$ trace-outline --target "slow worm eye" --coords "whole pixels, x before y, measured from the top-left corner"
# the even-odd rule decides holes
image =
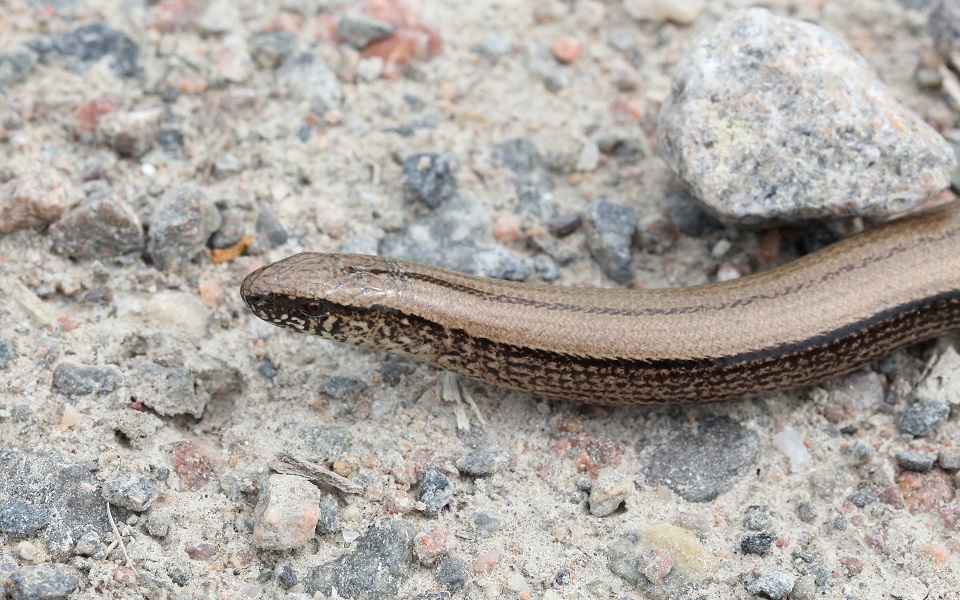
[[[326,312],[324,303],[315,300],[313,301],[307,301],[303,303],[301,310],[306,316],[315,317],[322,316]]]

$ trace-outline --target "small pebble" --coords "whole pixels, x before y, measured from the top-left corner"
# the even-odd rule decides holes
[[[636,230],[636,219],[631,208],[601,199],[590,204],[584,212],[584,226],[587,244],[594,259],[605,273],[619,283],[629,283],[635,278],[635,274],[631,255],[632,240]]]
[[[928,594],[928,589],[917,577],[909,577],[908,578],[896,581],[890,588],[889,592],[892,597],[898,600],[924,600]]]
[[[372,42],[385,38],[393,34],[396,28],[389,22],[373,18],[360,12],[349,11],[342,14],[337,21],[337,33],[342,40],[358,50],[362,50]]]
[[[16,359],[17,355],[14,345],[10,340],[0,339],[0,369],[5,369],[12,361]]]
[[[435,576],[440,583],[448,592],[452,594],[460,592],[466,585],[469,580],[469,565],[461,558],[450,556],[446,556],[441,558],[437,566]]]
[[[133,473],[126,473],[113,478],[105,483],[101,492],[104,499],[108,502],[137,512],[141,512],[149,508],[158,498],[162,489],[160,484],[152,478],[139,476]]]
[[[60,362],[54,370],[52,384],[52,388],[55,392],[71,396],[78,396],[94,394],[101,395],[109,393],[115,390],[124,383],[124,378],[120,369],[113,365],[79,365],[67,362]]]
[[[454,500],[453,491],[453,485],[445,475],[436,469],[429,468],[424,471],[416,497],[417,502],[423,502],[423,513],[427,516],[436,516],[442,508],[453,504]]]
[[[258,548],[272,550],[289,550],[303,547],[314,535],[315,529],[320,517],[319,504],[322,498],[320,490],[309,481],[299,476],[277,474],[270,476],[266,487],[261,493],[254,511],[254,520],[253,543]]]
[[[563,64],[571,64],[578,59],[583,49],[583,44],[577,40],[567,37],[563,37],[554,42],[551,48],[551,52],[556,60]]]
[[[67,212],[49,228],[49,233],[53,241],[53,248],[55,252],[77,259],[104,259],[142,251],[145,245],[145,240],[142,225],[134,210],[118,196],[110,193],[101,193],[89,197],[81,204]]]
[[[501,521],[494,514],[483,512],[478,512],[473,515],[472,521],[476,530],[476,534],[479,539],[483,539],[488,537],[497,531],[501,525]]]
[[[172,270],[189,261],[206,249],[206,242],[221,225],[220,213],[200,189],[191,185],[182,185],[169,190],[154,206],[149,222],[149,232],[147,250],[154,265],[163,270]]]
[[[65,598],[74,592],[79,584],[79,575],[76,569],[70,566],[54,563],[47,563],[34,566],[23,566],[12,573],[8,580],[7,589],[14,600],[53,600]]]
[[[50,519],[49,511],[42,506],[37,506],[32,503],[17,499],[4,506],[0,507],[0,531],[7,535],[17,537],[25,537],[31,535],[48,524]]]
[[[131,385],[131,396],[164,416],[184,414],[190,414],[199,418],[206,403],[206,397],[198,393],[195,379],[187,368],[167,367],[148,361],[137,364]]]
[[[283,589],[288,590],[299,583],[299,579],[295,571],[288,565],[284,565],[279,571],[277,575],[277,579]]]
[[[301,98],[309,102],[312,111],[319,115],[324,115],[327,111],[338,107],[343,99],[343,94],[336,76],[322,60],[307,51],[290,57],[277,69],[276,76],[277,86],[284,92],[295,98]]]
[[[854,52],[844,41],[813,24],[754,8],[728,12],[675,66],[671,95],[662,103],[657,130],[662,157],[712,211],[738,223],[832,217],[846,215],[891,216],[908,210],[947,187],[957,161],[942,136],[913,112],[900,105],[863,58]],[[822,156],[831,156],[827,169],[822,165]]]
[[[936,432],[945,421],[950,411],[949,406],[939,400],[928,399],[917,402],[909,406],[901,413],[899,422],[900,432],[920,437],[930,435]]]
[[[859,508],[863,508],[868,505],[879,501],[880,499],[879,495],[875,491],[867,489],[859,490],[851,494],[847,499],[850,503]]]
[[[484,446],[473,450],[460,458],[456,463],[457,469],[466,474],[476,477],[486,477],[505,469],[509,462],[509,454],[496,442],[490,442]]]
[[[791,593],[797,580],[796,576],[778,567],[762,567],[753,570],[748,577],[747,590],[754,595],[760,595],[773,600],[779,600]]]
[[[431,567],[443,556],[448,555],[455,545],[455,539],[443,524],[436,524],[417,534],[414,539],[413,556],[424,566]]]
[[[951,447],[947,448],[941,448],[938,457],[938,463],[941,468],[947,470],[960,470],[960,447]]]
[[[896,459],[899,466],[903,469],[908,471],[925,472],[931,470],[937,459],[937,454],[912,451],[907,450],[896,453]]]
[[[296,49],[297,35],[284,31],[263,31],[253,33],[249,39],[249,48],[250,56],[257,65],[264,69],[272,69],[283,63],[292,53]]]
[[[591,487],[589,502],[590,513],[595,516],[601,517],[610,515],[622,505],[633,491],[633,484],[631,479],[620,474],[611,467],[604,467]]]
[[[770,527],[771,523],[769,512],[769,508],[765,506],[751,505],[744,511],[744,515],[742,523],[745,529],[753,531],[761,531]]]
[[[501,557],[499,552],[495,550],[488,550],[478,555],[474,561],[471,570],[474,574],[490,573],[499,564]]]
[[[33,50],[58,61],[67,69],[76,73],[85,73],[91,64],[108,57],[111,70],[117,77],[128,78],[135,76],[140,70],[138,62],[139,47],[122,31],[112,28],[104,22],[95,22],[73,29],[61,32],[48,37],[36,38],[28,44]]]
[[[773,542],[774,536],[769,532],[763,531],[755,534],[748,535],[741,538],[740,546],[741,550],[744,554],[762,555],[768,551]]]
[[[64,182],[57,170],[48,165],[35,164],[0,185],[0,233],[7,233],[26,228],[48,224],[59,218],[68,205],[68,198],[64,186]]]
[[[788,425],[775,435],[774,434],[773,441],[777,448],[787,456],[790,462],[790,469],[792,473],[797,473],[802,472],[810,466],[811,462],[811,457],[802,437],[792,426]]]
[[[24,80],[29,74],[38,61],[38,54],[29,48],[22,46],[16,46],[0,54],[0,89],[11,87],[16,84]],[[14,128],[5,123],[3,127],[9,130]]]
[[[129,158],[140,158],[152,148],[160,125],[163,114],[162,109],[145,109],[131,112],[121,111],[112,112],[102,116],[98,121],[96,133],[98,142],[113,149],[119,156]]]
[[[457,166],[456,158],[448,154],[415,154],[406,158],[403,163],[403,185],[404,199],[409,203],[418,202],[431,209],[435,209],[454,195],[457,189],[455,173]]]
[[[336,533],[340,528],[340,520],[337,499],[331,494],[324,494],[322,499],[319,504],[320,514],[317,526],[317,531],[322,534]]]

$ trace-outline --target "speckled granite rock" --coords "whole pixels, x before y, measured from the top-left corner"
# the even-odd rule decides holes
[[[863,59],[841,40],[815,25],[778,16],[760,8],[732,12],[701,39],[676,66],[671,92],[661,109],[658,129],[661,155],[706,206],[725,219],[755,222],[849,215],[885,216],[910,209],[947,186],[957,163],[948,144],[917,115],[900,105]]]

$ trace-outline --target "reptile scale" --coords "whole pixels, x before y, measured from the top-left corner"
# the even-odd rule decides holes
[[[301,253],[256,270],[241,285],[242,298],[257,316],[278,326],[352,344],[411,357],[496,386],[540,396],[611,405],[709,402],[805,386],[855,369],[897,349],[960,328],[960,207],[950,206],[868,230],[775,269],[726,282],[683,288],[651,290],[591,289],[525,284],[476,277],[400,260],[362,255]]]

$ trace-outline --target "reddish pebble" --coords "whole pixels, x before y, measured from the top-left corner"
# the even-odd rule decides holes
[[[925,512],[952,500],[954,496],[954,490],[949,478],[942,470],[934,469],[924,473],[906,471],[897,476],[896,480],[903,494],[907,508],[912,513]]]
[[[176,444],[173,448],[173,467],[178,476],[181,491],[195,491],[203,487],[223,465],[223,460],[212,446],[190,441],[185,441]]]
[[[387,499],[387,506],[390,512],[394,514],[407,514],[414,510],[416,503],[414,499],[409,493],[404,490],[395,490]]]
[[[957,500],[948,504],[942,508],[939,512],[940,517],[943,522],[949,526],[960,530],[960,500]]]
[[[883,488],[879,493],[879,501],[897,509],[901,509],[905,507],[906,503],[902,492],[899,487],[893,485]]]
[[[494,223],[493,230],[496,239],[502,243],[514,243],[521,237],[521,231],[522,221],[520,217],[516,215],[505,215],[497,218]]]
[[[288,550],[300,548],[314,536],[316,526],[320,517],[321,491],[305,478],[293,475],[274,474],[268,479],[266,488],[262,491],[254,512],[254,521],[253,540],[256,547],[271,550]]]
[[[207,560],[216,554],[216,548],[213,544],[207,543],[202,543],[195,546],[184,549],[185,551],[190,558],[194,560]]]
[[[638,567],[641,572],[648,581],[653,584],[660,584],[673,568],[673,562],[670,554],[667,550],[660,548],[654,548],[638,560]]]
[[[553,45],[551,49],[553,55],[556,60],[564,64],[570,64],[576,61],[580,55],[583,47],[582,43],[572,38],[564,37],[557,40]]]
[[[475,574],[481,574],[490,572],[498,565],[500,558],[500,553],[495,550],[490,550],[479,555],[474,561],[472,567],[472,572]]]
[[[112,574],[115,581],[129,588],[136,588],[138,584],[138,578],[136,572],[131,568],[123,566],[118,566],[113,570]]]
[[[855,576],[861,573],[866,564],[866,562],[858,558],[857,557],[846,557],[841,557],[839,561],[847,570],[849,576]]]
[[[446,528],[442,524],[438,524],[431,529],[418,533],[414,540],[414,546],[413,553],[417,560],[424,566],[431,567],[441,557],[448,554],[452,550],[454,539]]]
[[[62,179],[56,169],[48,165],[37,164],[0,186],[0,233],[9,233],[20,229],[47,224],[59,218],[67,207],[68,199],[65,192]]]

